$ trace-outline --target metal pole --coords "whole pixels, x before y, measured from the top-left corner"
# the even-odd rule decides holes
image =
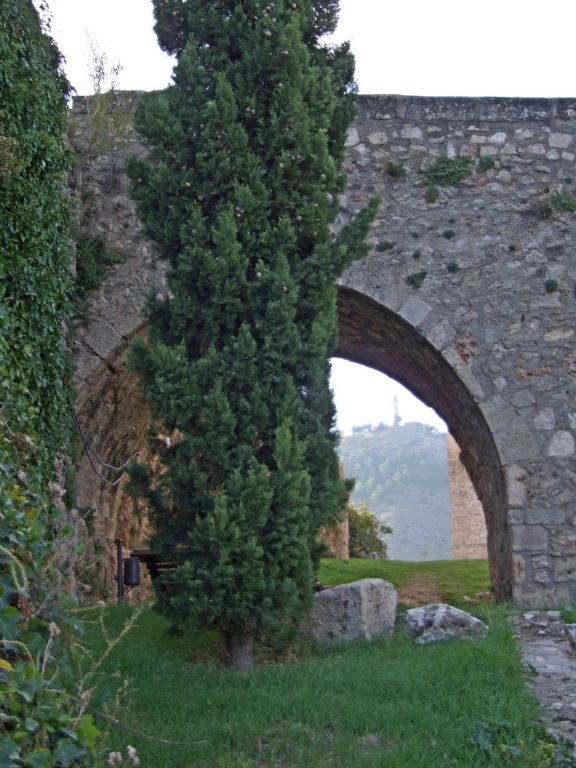
[[[122,602],[124,598],[123,562],[123,542],[119,539],[115,540],[117,552],[117,599],[118,603]]]

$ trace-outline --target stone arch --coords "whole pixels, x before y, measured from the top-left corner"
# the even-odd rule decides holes
[[[484,506],[491,533],[490,549],[495,591],[531,608],[576,600],[576,518],[574,514],[576,437],[576,385],[575,216],[576,101],[569,99],[457,99],[367,95],[358,99],[358,117],[349,132],[345,166],[349,184],[341,196],[338,227],[347,222],[376,193],[383,202],[368,238],[370,251],[365,259],[352,265],[341,281],[341,355],[391,373],[447,419]],[[78,165],[74,177],[77,196],[89,206],[88,235],[103,235],[108,245],[128,256],[89,297],[91,321],[76,337],[76,365],[79,414],[89,436],[108,463],[120,463],[144,438],[146,419],[137,402],[135,383],[125,369],[125,349],[130,336],[142,330],[140,317],[145,295],[152,285],[163,291],[163,267],[144,237],[127,190],[123,167],[127,155],[147,151],[136,134],[96,159],[86,154],[89,120],[86,99],[79,98],[73,108]],[[427,173],[442,160],[466,165],[467,174],[446,184]],[[98,493],[107,494],[106,510],[121,502],[92,478],[87,484],[95,493],[80,492],[80,503],[91,504]],[[130,111],[137,96],[125,93],[117,107]],[[114,525],[96,520],[110,534]],[[129,426],[122,429],[123,412]]]
[[[402,317],[368,296],[353,289],[341,286],[338,293],[339,319],[339,343],[335,355],[373,368],[393,377],[439,413],[446,422],[459,445],[464,447],[461,457],[483,506],[488,530],[488,549],[492,584],[498,599],[510,599],[512,592],[512,565],[504,473],[496,443],[480,407],[462,379],[430,341]],[[113,588],[114,540],[119,537],[129,546],[141,543],[148,533],[147,522],[136,515],[132,502],[124,494],[125,478],[110,486],[122,474],[106,470],[94,456],[99,457],[108,464],[119,467],[131,456],[144,450],[150,425],[150,413],[139,387],[136,375],[129,370],[127,356],[130,337],[146,333],[146,323],[139,322],[111,349],[79,387],[76,408],[85,437],[93,452],[91,462],[87,450],[81,458],[78,467],[79,504],[85,511],[98,507],[93,523],[94,540],[102,551],[92,551],[93,561],[100,570],[98,580],[109,590]]]
[[[480,408],[466,384],[439,351],[415,328],[400,316],[368,296],[350,288],[341,286],[339,290],[339,342],[335,355],[370,367],[394,378],[409,389],[425,403],[436,410],[446,422],[459,445],[463,447],[461,457],[483,506],[488,530],[488,551],[492,584],[498,599],[510,599],[512,592],[512,563],[510,539],[507,518],[507,506],[504,470],[494,437]]]

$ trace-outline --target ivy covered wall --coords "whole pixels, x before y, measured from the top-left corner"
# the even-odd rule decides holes
[[[70,164],[70,154],[63,143],[66,130],[66,100],[70,87],[60,68],[60,54],[50,38],[42,33],[37,14],[29,0],[0,0],[0,405],[5,423],[13,432],[27,434],[35,446],[35,461],[44,479],[51,475],[55,457],[67,440],[69,420],[66,403],[67,362],[63,324],[69,310],[71,248],[68,227],[68,208],[66,196],[66,172]]]

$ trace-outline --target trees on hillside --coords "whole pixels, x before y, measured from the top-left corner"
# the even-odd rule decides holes
[[[150,342],[136,344],[132,357],[155,417],[173,437],[157,448],[159,472],[141,466],[133,469],[134,486],[146,497],[155,528],[155,546],[180,563],[164,593],[164,607],[173,617],[219,628],[227,639],[232,664],[249,666],[253,636],[280,619],[300,616],[310,603],[315,535],[319,526],[333,521],[344,508],[348,487],[339,477],[335,451],[334,410],[328,384],[329,360],[336,334],[335,281],[345,266],[364,252],[364,240],[375,202],[336,238],[330,229],[344,181],[341,167],[346,129],[352,115],[352,58],[346,45],[330,51],[318,39],[335,26],[338,3],[333,0],[244,0],[154,0],[160,45],[178,55],[173,87],[142,99],[135,124],[150,146],[149,156],[130,165],[134,196],[147,232],[169,263],[169,294],[149,300]]]

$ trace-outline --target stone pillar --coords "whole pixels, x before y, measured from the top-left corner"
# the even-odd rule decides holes
[[[452,544],[452,558],[457,559],[487,558],[487,533],[483,509],[479,499],[464,467],[460,460],[460,447],[449,432],[447,438],[449,489],[450,497],[450,509]]]
[[[327,556],[332,558],[345,560],[349,559],[349,524],[347,517],[333,526],[319,528],[319,539],[327,546],[328,550]]]

